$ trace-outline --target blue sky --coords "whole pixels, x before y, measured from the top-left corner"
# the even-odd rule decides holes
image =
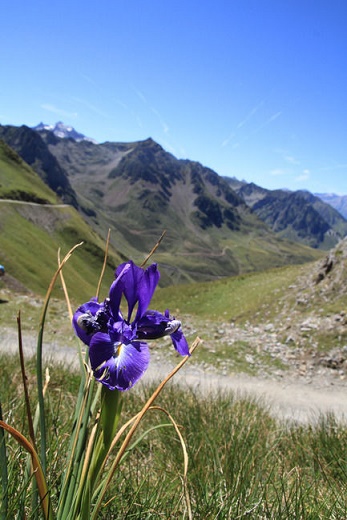
[[[15,0],[0,0],[2,19],[0,35],[0,124],[35,126],[41,121],[52,124],[60,120],[98,141],[135,141],[151,137],[177,157],[199,161],[221,175],[234,176],[267,188],[307,189],[313,192],[347,193],[347,0],[180,0],[63,0],[59,2]]]

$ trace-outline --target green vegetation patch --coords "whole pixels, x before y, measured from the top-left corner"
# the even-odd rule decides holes
[[[172,301],[179,312],[185,314],[192,314],[218,321],[232,321],[244,322],[249,319],[261,319],[262,315],[259,311],[263,308],[265,313],[269,311],[271,304],[275,313],[276,302],[285,292],[290,284],[295,281],[302,270],[303,266],[290,266],[258,273],[252,273],[210,282],[189,284],[164,288],[157,291],[154,297],[153,305],[160,307],[163,303]]]
[[[95,294],[103,262],[105,244],[87,225],[72,207],[53,208],[36,206],[31,208],[25,206],[9,204],[2,208],[2,215],[0,239],[1,262],[6,266],[6,279],[1,283],[9,283],[13,279],[25,282],[25,287],[40,295],[45,294],[58,264],[57,256],[59,248],[61,259],[74,246],[78,243],[84,242],[75,252],[64,268],[64,274],[71,298],[77,297],[85,302]],[[119,257],[111,248],[102,290],[106,291],[114,276],[114,269],[121,261]],[[52,294],[63,298],[62,289],[58,281],[57,288]]]
[[[55,204],[59,201],[56,195],[40,178],[13,150],[0,140],[0,198],[7,199],[12,199],[23,200],[41,203],[48,203]]]

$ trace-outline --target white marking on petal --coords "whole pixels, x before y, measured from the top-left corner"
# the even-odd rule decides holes
[[[165,333],[166,335],[170,335],[177,331],[181,325],[181,322],[178,320],[174,320],[176,319],[169,321],[166,328],[165,329]]]

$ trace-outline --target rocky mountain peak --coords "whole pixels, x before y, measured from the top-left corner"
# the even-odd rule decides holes
[[[92,139],[77,131],[73,127],[69,125],[65,125],[63,122],[59,121],[53,125],[46,124],[41,122],[31,129],[40,132],[52,132],[56,137],[64,139],[70,138],[78,142],[83,141],[90,141],[95,143],[95,140]]]

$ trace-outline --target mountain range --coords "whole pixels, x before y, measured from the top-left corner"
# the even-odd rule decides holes
[[[143,141],[128,143],[95,143],[70,127],[65,131],[62,122],[52,127],[42,124],[34,128],[0,125],[0,138],[28,164],[47,186],[65,203],[73,207],[98,236],[104,238],[111,228],[111,245],[119,256],[141,263],[165,229],[166,235],[155,255],[155,260],[161,264],[163,284],[207,280],[294,263],[299,263],[318,258],[320,249],[328,249],[347,233],[347,221],[328,204],[307,192],[271,191],[221,176],[197,162],[188,160],[178,160],[150,138]],[[23,193],[18,193],[18,198],[24,198]]]
[[[308,191],[300,190],[294,192],[287,190],[268,190],[251,183],[241,182],[235,179],[226,178],[227,181],[252,210],[274,231],[281,237],[301,242],[316,248],[330,249],[342,238],[347,235],[347,222],[340,212],[328,203],[324,202],[323,198],[312,194]]]

